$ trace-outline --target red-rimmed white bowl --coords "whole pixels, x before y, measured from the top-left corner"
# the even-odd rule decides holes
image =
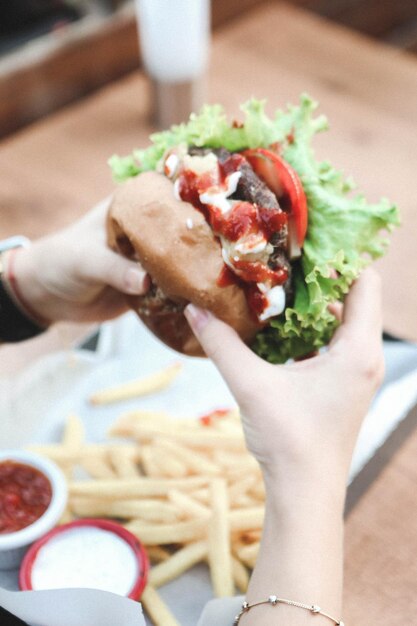
[[[35,453],[24,450],[0,450],[0,462],[9,461],[30,466],[44,474],[49,481],[52,489],[52,496],[50,504],[42,516],[28,526],[13,532],[0,534],[0,570],[14,569],[18,567],[28,547],[35,541],[56,526],[65,508],[67,501],[67,483],[64,475],[58,466],[53,462]]]
[[[118,523],[105,519],[87,518],[74,521],[55,528],[33,544],[26,554],[22,562],[19,574],[19,585],[21,590],[34,590],[32,583],[32,576],[40,550],[46,546],[50,541],[59,536],[64,537],[66,532],[81,528],[89,527],[99,529],[113,533],[127,544],[130,548],[137,564],[137,571],[130,590],[125,596],[135,600],[139,599],[146,585],[149,569],[149,560],[145,549],[141,543],[133,534]],[[58,587],[60,581],[56,581],[54,588]],[[90,588],[94,588],[93,584]]]

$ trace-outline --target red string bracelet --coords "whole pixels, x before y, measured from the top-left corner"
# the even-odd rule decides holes
[[[8,254],[6,271],[5,276],[7,282],[10,288],[12,294],[17,303],[24,313],[27,316],[40,326],[45,328],[45,327],[49,326],[49,322],[37,314],[33,310],[22,295],[18,283],[14,270],[15,254],[18,252],[19,248],[11,249]]]

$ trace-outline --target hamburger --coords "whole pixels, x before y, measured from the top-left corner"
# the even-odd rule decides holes
[[[252,100],[242,106],[244,120],[229,122],[222,108],[217,105],[204,107],[200,114],[191,116],[189,122],[151,136],[152,145],[127,157],[113,156],[110,161],[115,179],[123,183],[115,193],[108,217],[108,236],[111,247],[141,263],[151,277],[151,288],[146,296],[130,297],[129,302],[147,326],[169,346],[186,354],[199,356],[201,349],[182,314],[189,301],[208,310],[234,327],[243,339],[262,357],[275,364],[304,356],[328,343],[338,323],[328,308],[330,303],[343,299],[353,281],[367,263],[383,254],[387,244],[385,234],[398,223],[397,207],[385,199],[376,204],[368,204],[362,195],[352,195],[352,184],[328,163],[316,160],[310,144],[314,134],[327,128],[326,118],[313,116],[317,104],[304,94],[299,105],[277,112],[272,119],[266,115],[263,102]]]

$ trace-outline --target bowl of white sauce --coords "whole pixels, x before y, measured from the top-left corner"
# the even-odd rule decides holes
[[[138,600],[146,584],[149,568],[149,561],[144,547],[135,536],[118,523],[103,519],[81,519],[57,527],[32,545],[22,561],[19,576],[20,590],[38,590],[70,588],[87,588],[107,591]]]

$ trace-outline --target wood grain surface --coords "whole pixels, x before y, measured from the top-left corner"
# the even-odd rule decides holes
[[[417,271],[417,248],[414,243],[417,221],[416,202],[412,187],[417,165],[417,62],[406,54],[375,43],[295,9],[273,3],[254,10],[221,31],[214,39],[210,78],[210,100],[223,102],[230,113],[237,115],[239,102],[253,95],[268,98],[270,106],[296,100],[303,89],[318,99],[331,122],[331,131],[317,138],[317,152],[353,176],[372,200],[385,195],[398,202],[402,213],[403,227],[394,234],[390,253],[378,264],[384,280],[385,329],[402,337],[417,339],[417,290],[412,288]],[[71,221],[113,188],[106,161],[113,152],[126,153],[136,146],[145,145],[151,128],[148,124],[148,82],[139,72],[102,90],[93,96],[31,127],[0,145],[0,186],[1,236],[19,231],[34,237]]]
[[[405,442],[353,510],[347,519],[345,537],[346,556],[345,561],[345,577],[344,620],[346,625],[359,626],[402,626],[408,623],[414,624],[417,611],[417,597],[415,592],[417,577],[417,560],[415,556],[417,544],[417,429],[411,435]]]
[[[306,90],[320,100],[331,121],[332,131],[317,141],[317,152],[352,174],[371,198],[376,199],[382,194],[396,200],[401,207],[404,227],[395,234],[389,256],[378,265],[383,276],[385,328],[395,334],[417,339],[417,290],[415,286],[417,271],[417,249],[414,242],[417,216],[414,188],[417,166],[417,64],[414,59],[287,6],[273,3],[256,8],[215,35],[210,74],[210,100],[223,102],[231,114],[238,115],[238,103],[252,95],[269,98],[270,106],[296,100],[301,91]],[[148,124],[148,83],[144,76],[137,73],[104,89],[95,95],[31,127],[0,145],[0,237],[20,232],[33,238],[67,224],[114,188],[105,161],[112,152],[127,153],[134,146],[144,145],[151,129]],[[412,622],[417,608],[415,589],[417,574],[414,552],[417,546],[417,436],[415,432],[407,440],[348,518],[346,537],[346,624],[352,626],[395,626]],[[17,351],[25,349],[25,361],[30,351],[21,346]]]

